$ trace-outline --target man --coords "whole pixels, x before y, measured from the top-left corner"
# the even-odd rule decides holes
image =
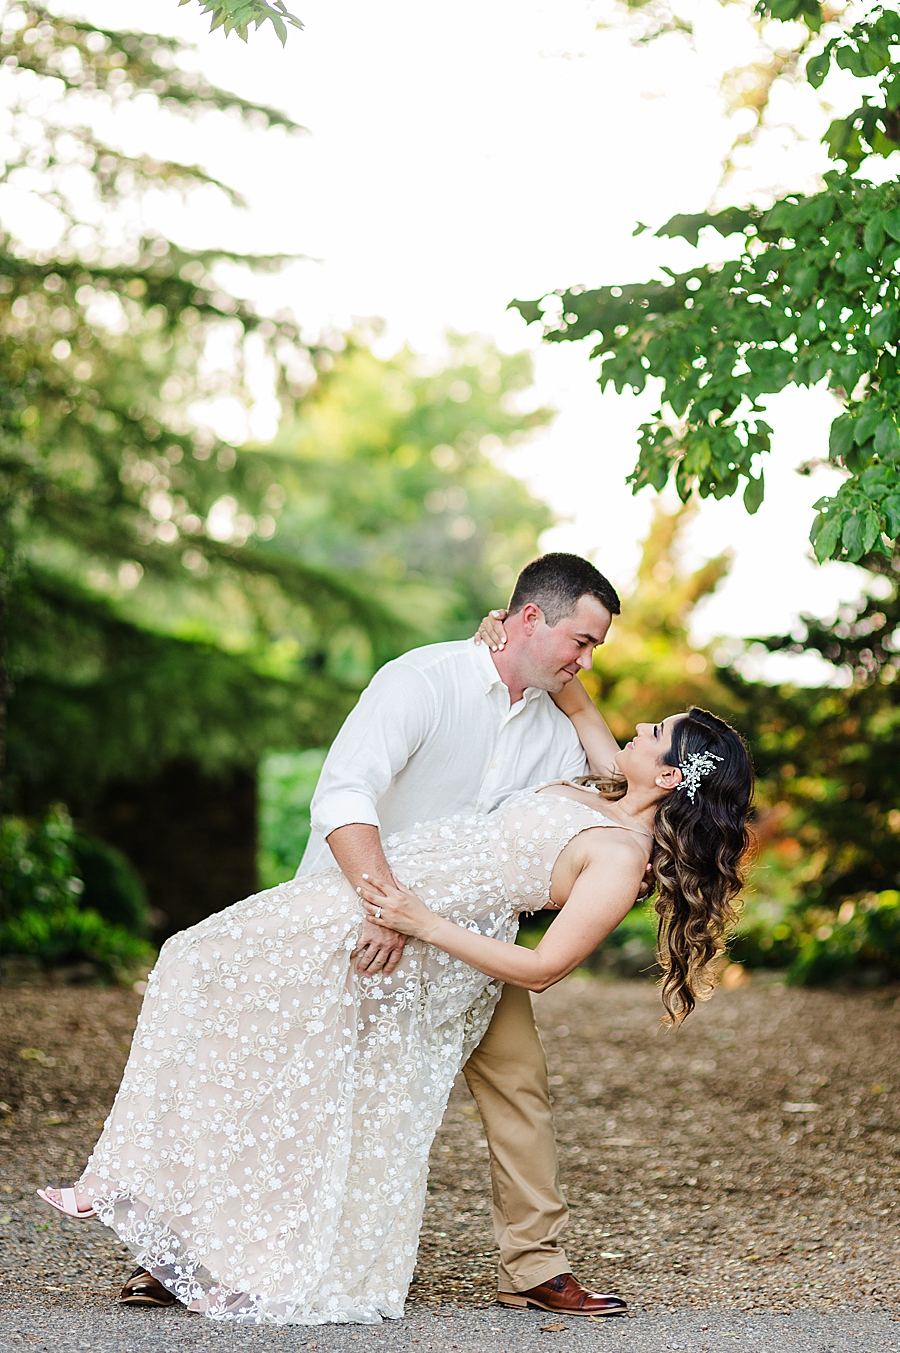
[[[604,641],[621,604],[610,582],[587,561],[570,554],[548,554],[530,564],[520,575],[510,601],[505,646],[493,653],[473,640],[432,645],[406,654],[378,671],[341,730],[326,759],[312,804],[312,834],[297,875],[338,865],[355,888],[365,874],[382,877],[389,871],[380,836],[454,813],[490,812],[512,793],[530,785],[586,774],[586,758],[571,724],[548,697],[591,666],[594,649]],[[568,1214],[561,1192],[545,1060],[527,990],[504,987],[488,1031],[463,1071],[478,1105],[490,1148],[494,1228],[500,1252],[498,1299],[502,1304],[586,1316],[624,1313],[626,1304],[614,1296],[589,1292],[573,1277],[559,1239]],[[366,920],[357,952],[359,972],[390,974],[400,959],[405,938]]]

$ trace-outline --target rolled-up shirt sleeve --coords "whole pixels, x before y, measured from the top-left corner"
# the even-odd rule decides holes
[[[559,778],[568,779],[575,779],[590,774],[589,764],[583,748],[576,734],[575,745],[572,749]]]
[[[340,731],[327,756],[311,806],[311,826],[324,838],[338,828],[354,823],[369,824],[381,828],[376,805],[393,780],[424,741],[437,718],[437,703],[434,690],[422,673],[399,660],[386,665],[374,677]]]

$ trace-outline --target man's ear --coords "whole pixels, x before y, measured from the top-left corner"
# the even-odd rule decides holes
[[[542,609],[534,603],[527,603],[520,612],[523,629],[526,635],[530,637],[535,631],[539,624],[544,619]]]

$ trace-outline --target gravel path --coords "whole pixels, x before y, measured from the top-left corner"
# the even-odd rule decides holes
[[[710,1348],[886,1351],[900,1347],[900,992],[838,993],[795,991],[767,978],[716,996],[676,1035],[658,1029],[658,998],[651,984],[584,980],[578,974],[536,1000],[552,1073],[564,1179],[573,1214],[567,1237],[572,1265],[583,1280],[626,1296],[635,1319],[599,1324],[569,1321],[566,1331],[541,1331],[553,1318],[492,1307],[494,1251],[490,1227],[487,1151],[476,1112],[460,1083],[435,1146],[422,1246],[406,1321],[381,1328],[236,1332],[177,1313],[119,1311],[112,1300],[130,1266],[123,1250],[101,1227],[57,1218],[32,1197],[36,1183],[69,1181],[77,1174],[116,1089],[139,1002],[132,992],[91,988],[0,988],[0,1348],[154,1350],[166,1347],[308,1347],[354,1353],[357,1346],[516,1353],[603,1344],[627,1351]]]

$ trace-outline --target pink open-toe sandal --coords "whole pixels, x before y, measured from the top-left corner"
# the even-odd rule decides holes
[[[78,1208],[76,1193],[74,1188],[60,1188],[61,1201],[57,1201],[51,1197],[45,1189],[37,1189],[37,1194],[44,1202],[65,1215],[74,1219],[87,1219],[92,1218],[96,1215],[92,1204],[86,1209]]]

